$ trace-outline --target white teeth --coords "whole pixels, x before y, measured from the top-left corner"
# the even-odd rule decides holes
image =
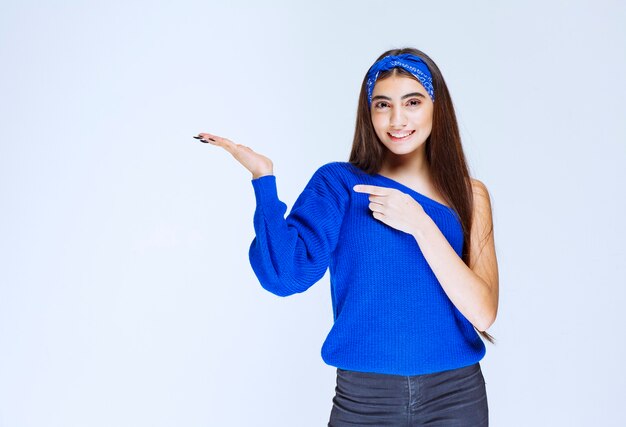
[[[390,132],[389,134],[394,137],[397,138],[402,138],[410,135],[415,131],[411,131],[411,132],[403,134],[392,133]]]

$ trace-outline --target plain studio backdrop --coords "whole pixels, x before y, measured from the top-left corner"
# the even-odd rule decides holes
[[[273,159],[280,200],[291,206],[315,170],[329,161],[347,161],[352,142],[358,93],[363,76],[379,54],[390,48],[413,46],[428,53],[441,68],[453,98],[472,175],[486,183],[492,198],[500,276],[500,303],[497,321],[488,331],[498,339],[481,362],[485,374],[492,426],[622,426],[626,381],[623,307],[626,295],[625,196],[626,11],[623,1],[531,2],[220,2],[43,2],[3,0],[0,10],[0,423],[1,427],[168,426],[326,426],[332,404],[336,370],[322,361],[319,350],[333,322],[328,274],[306,292],[282,299],[262,289],[248,262],[248,249],[253,237],[254,196],[250,173],[223,150],[191,138],[204,130],[249,146]]]

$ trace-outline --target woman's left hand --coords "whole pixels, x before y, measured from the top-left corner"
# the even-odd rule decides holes
[[[404,193],[397,189],[386,187],[360,184],[353,187],[354,191],[362,193],[370,194],[369,198],[370,202],[369,207],[373,212],[373,217],[396,229],[411,234],[415,233],[424,219],[426,214],[422,206],[412,197],[408,194]]]

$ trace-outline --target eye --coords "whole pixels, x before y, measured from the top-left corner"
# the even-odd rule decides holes
[[[375,104],[375,108],[380,109],[384,108],[388,106],[388,103],[384,101],[380,101]]]
[[[421,103],[422,102],[417,99],[412,99],[408,101],[408,105],[411,106],[417,106],[421,104]]]

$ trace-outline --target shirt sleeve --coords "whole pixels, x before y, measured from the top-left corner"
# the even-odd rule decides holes
[[[346,202],[346,194],[339,183],[328,175],[328,167],[321,166],[314,174],[294,204],[288,216],[283,218],[288,206],[278,199],[275,175],[267,175],[252,180],[257,205],[254,215],[254,227],[256,235],[249,248],[249,257],[252,268],[264,289],[279,296],[286,296],[305,291],[323,277],[329,265],[331,254],[336,247]]]

